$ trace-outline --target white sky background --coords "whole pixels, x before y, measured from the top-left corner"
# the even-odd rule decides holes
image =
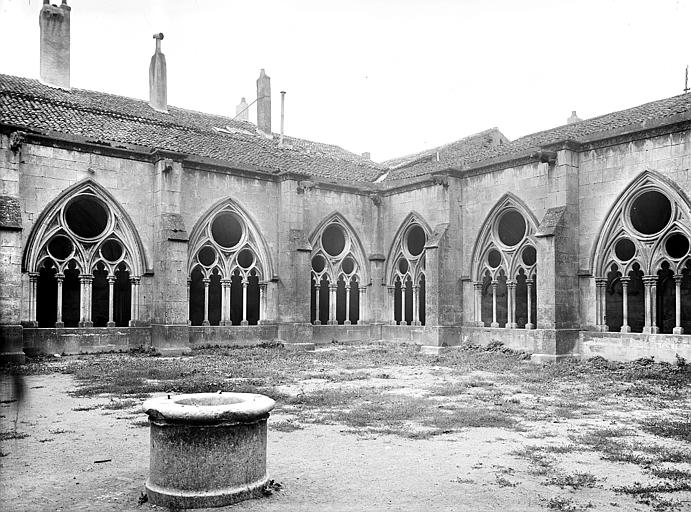
[[[250,102],[256,97],[256,79],[262,67],[272,79],[273,131],[280,131],[280,90],[286,90],[286,134],[334,144],[358,153],[368,151],[378,161],[434,147],[495,126],[511,139],[563,124],[574,109],[584,119],[682,93],[685,67],[691,62],[691,0],[584,0],[574,1],[524,0],[345,0],[339,1],[241,0],[69,0],[71,15],[71,86],[148,100],[148,65],[154,49],[153,33],[164,32],[162,47],[168,66],[168,104],[232,117],[242,95]],[[39,77],[39,0],[0,0],[0,73],[35,78]],[[251,109],[250,120],[256,121],[256,109]]]

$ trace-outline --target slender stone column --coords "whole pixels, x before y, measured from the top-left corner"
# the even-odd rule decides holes
[[[344,288],[346,289],[345,306],[345,316],[344,325],[351,325],[350,316],[350,304],[351,288],[349,284]]]
[[[260,300],[259,309],[260,307],[258,324],[265,324],[269,322],[266,318],[267,284],[266,282],[261,282],[259,285],[260,296]]]
[[[474,299],[475,318],[475,322],[477,326],[483,326],[484,324],[482,320],[482,292],[483,282],[474,282]]]
[[[248,326],[247,315],[247,292],[249,283],[247,279],[242,279],[242,308],[243,314],[241,324],[243,326]]]
[[[55,327],[60,328],[64,327],[64,323],[62,319],[63,297],[63,281],[65,277],[63,273],[56,273],[57,285],[57,317]]]
[[[130,281],[130,296],[131,308],[130,315],[129,326],[132,327],[136,325],[137,313],[137,303],[136,303],[138,288],[136,280],[138,280],[134,277],[131,277],[129,281]]]
[[[630,281],[630,277],[621,277],[620,280],[622,285],[623,313],[622,311],[623,317],[622,325],[620,331],[620,332],[625,333],[631,332],[631,328],[628,324],[628,284]]]
[[[336,299],[337,285],[333,284],[329,284],[329,290],[330,294],[329,299],[329,318],[328,325],[337,325],[336,314]]]
[[[189,277],[187,280],[187,325],[191,325],[191,317],[190,313],[191,307],[191,285],[192,281]]]
[[[415,285],[413,288],[413,318],[412,325],[421,325],[420,319],[419,308],[419,285]]]
[[[533,283],[534,285],[533,279],[526,279],[527,291],[527,322],[525,328],[528,329],[534,329],[535,325],[532,321],[532,295]]]
[[[369,322],[369,311],[367,303],[367,290],[363,285],[358,288],[359,293],[358,318],[358,324],[365,324]]]
[[[496,280],[492,280],[492,299],[493,303],[492,320],[491,327],[499,327],[497,320],[497,299],[496,294],[498,283]]]
[[[648,334],[652,333],[651,310],[651,292],[652,282],[651,280],[656,278],[653,276],[643,276],[644,287],[645,321],[643,332]]]
[[[114,285],[116,278],[114,275],[108,275],[107,279],[109,286],[109,309],[107,327],[115,327],[114,316]]]
[[[596,289],[599,293],[598,297],[599,311],[599,315],[597,321],[598,323],[597,327],[600,332],[606,332],[610,329],[607,324],[606,311],[606,296],[607,278],[596,278]]]
[[[203,278],[205,302],[204,305],[204,318],[202,324],[204,326],[210,326],[209,317],[209,290],[210,278]]]
[[[392,325],[396,325],[395,314],[395,286],[387,286],[388,295],[389,313],[389,323]]]
[[[653,276],[651,288],[651,326],[651,334],[659,334],[659,327],[657,324],[657,304],[658,300],[657,293],[657,284],[658,280],[657,276]]]
[[[315,320],[314,324],[317,325],[321,325],[320,316],[320,281],[316,281],[315,292]]]
[[[515,313],[516,305],[516,282],[512,280],[507,282],[508,294],[508,308],[507,321],[506,328],[517,328]]]
[[[683,275],[678,274],[674,275],[675,287],[675,326],[673,329],[673,334],[683,334],[684,330],[681,326],[681,286]]]
[[[29,275],[30,284],[29,295],[29,319],[30,325],[37,327],[36,316],[36,310],[37,306],[36,302],[37,298],[37,281],[40,273],[34,272],[30,272]]]
[[[230,309],[230,285],[231,281],[228,279],[223,279],[219,282],[221,282],[221,325],[229,325],[230,321],[229,313]]]
[[[83,275],[85,292],[84,294],[85,298],[85,308],[84,317],[85,319],[81,327],[93,327],[92,314],[93,285],[94,276],[89,274],[84,276]]]

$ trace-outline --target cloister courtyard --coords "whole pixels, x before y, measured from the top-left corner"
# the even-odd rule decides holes
[[[194,349],[190,355],[167,357],[143,350],[126,353],[41,357],[3,371],[0,411],[0,495],[4,510],[121,511],[158,510],[141,496],[149,469],[149,428],[141,406],[145,398],[167,394],[215,391],[259,392],[278,402],[269,420],[267,472],[272,481],[263,497],[220,509],[241,511],[416,510],[530,511],[535,510],[670,511],[691,509],[691,422],[690,407],[691,367],[681,358],[673,364],[646,359],[623,363],[595,359],[540,365],[496,342],[484,348],[468,345],[436,355],[423,355],[415,345],[384,343],[354,344],[331,343],[310,351],[294,351],[272,344],[256,347],[208,347]]]

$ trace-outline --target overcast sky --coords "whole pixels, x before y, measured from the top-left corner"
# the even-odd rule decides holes
[[[168,66],[168,103],[174,106],[232,116],[242,95],[250,102],[256,98],[256,80],[262,67],[272,79],[273,131],[280,131],[280,90],[286,90],[286,134],[336,144],[358,153],[368,151],[378,161],[440,145],[495,126],[511,139],[563,124],[573,109],[584,119],[682,93],[685,67],[691,62],[691,0],[588,0],[568,1],[542,0],[390,0],[295,1],[281,0],[67,0],[72,9],[71,86],[148,100],[148,65],[154,49],[153,32],[164,32],[162,47]],[[39,71],[39,0],[0,0],[0,73],[37,78]],[[249,119],[256,121],[254,108]]]

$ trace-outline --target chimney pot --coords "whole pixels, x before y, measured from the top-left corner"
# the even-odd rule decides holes
[[[571,124],[576,123],[582,121],[576,114],[576,110],[572,111],[571,115],[567,120],[567,124]]]
[[[149,103],[152,108],[160,112],[168,113],[167,104],[167,70],[165,56],[161,51],[161,42],[163,39],[163,33],[157,33],[152,36],[156,41],[156,47],[155,52],[151,59],[149,73],[150,99]]]
[[[270,77],[266,75],[265,70],[262,68],[260,72],[260,76],[257,80],[257,127],[263,132],[270,135],[272,133],[271,124],[271,96]]]
[[[50,86],[70,90],[70,13],[71,9],[64,0],[61,6],[50,5],[48,1],[44,0],[39,16],[40,36],[40,82]]]
[[[236,107],[236,114],[235,119],[244,121],[248,121],[249,119],[248,105],[246,101],[245,97],[242,97],[241,101]]]

